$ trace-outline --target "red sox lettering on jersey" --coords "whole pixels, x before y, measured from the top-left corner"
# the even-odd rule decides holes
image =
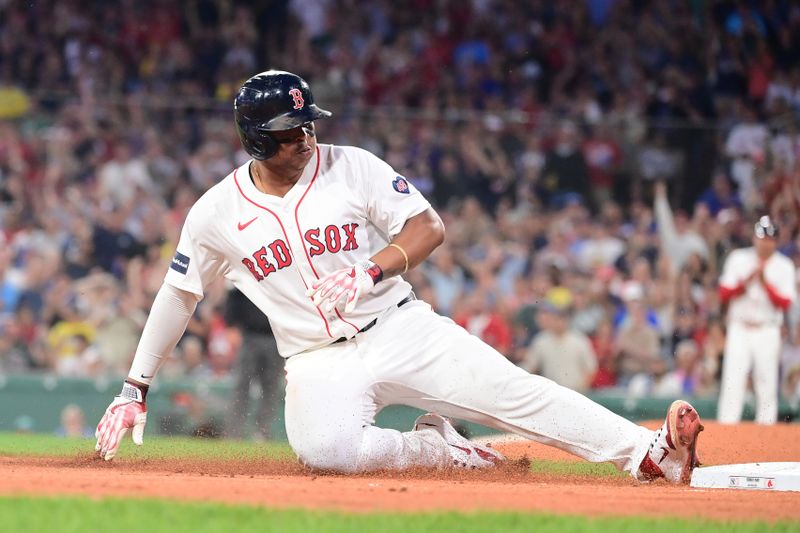
[[[360,225],[357,223],[348,223],[340,226],[332,225],[326,226],[322,232],[323,237],[320,241],[320,228],[308,229],[304,235],[310,256],[319,256],[326,252],[331,253],[356,250],[358,246],[355,230]],[[270,274],[291,265],[292,259],[288,245],[282,239],[278,239],[267,246],[263,246],[241,261],[257,281],[262,281]],[[270,253],[268,257],[267,248]]]
[[[406,220],[431,206],[411,183],[378,158],[359,148],[319,144],[297,183],[282,197],[261,193],[251,181],[249,163],[244,164],[204,194],[191,210],[184,225],[175,258],[165,281],[202,298],[207,283],[223,275],[269,317],[281,354],[286,356],[327,345],[341,337],[351,337],[379,314],[408,295],[412,287],[399,276],[384,280],[361,299],[350,314],[340,309],[320,310],[305,293],[313,282],[333,272],[367,260],[384,247],[400,232]],[[298,105],[302,104],[302,93],[292,95]]]
[[[315,228],[305,231],[304,238],[310,247],[308,252],[312,257],[322,255],[326,250],[330,253],[336,253],[340,251],[347,251],[359,249],[356,236],[356,230],[359,226],[358,222],[341,225],[341,229],[335,225],[328,225],[322,230]]]

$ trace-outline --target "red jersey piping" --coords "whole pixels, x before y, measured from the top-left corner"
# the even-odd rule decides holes
[[[238,168],[234,170],[233,177],[235,183],[242,197],[255,206],[268,212],[278,221],[292,255],[296,257],[292,249],[290,241],[281,220],[277,214],[270,209],[262,205],[247,197],[239,183],[237,177]],[[334,338],[331,333],[328,322],[318,307],[314,306],[320,316],[324,321],[327,334],[330,338]],[[308,286],[299,270],[298,271],[305,287],[308,288]],[[317,171],[319,167],[319,162],[318,160]]]
[[[317,164],[314,174],[305,191],[304,191],[295,208],[295,220],[297,229],[301,242],[304,243],[304,237],[299,222],[298,212],[300,205],[303,201],[317,177],[320,166],[320,150],[318,146],[316,146]],[[316,278],[319,279],[319,276],[310,258],[310,256],[304,244],[303,248],[307,260]],[[343,318],[338,309],[334,308],[335,312],[338,318],[354,328],[357,332],[361,330],[358,327]]]

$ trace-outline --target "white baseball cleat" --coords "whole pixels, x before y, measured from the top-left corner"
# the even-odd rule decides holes
[[[703,430],[700,418],[696,410],[688,403],[682,400],[676,400],[671,405],[664,423],[660,429],[655,432],[647,454],[639,467],[636,478],[645,481],[662,477],[673,483],[689,484],[693,469],[700,464],[696,452],[696,446],[699,433]]]
[[[432,429],[438,432],[449,446],[453,467],[474,469],[495,467],[498,463],[505,461],[505,457],[492,448],[478,445],[461,436],[455,429],[448,419],[434,413],[428,413],[417,418],[414,425],[414,431],[420,431],[428,429]]]

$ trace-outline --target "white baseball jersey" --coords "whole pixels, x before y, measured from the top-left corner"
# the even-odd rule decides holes
[[[738,322],[745,324],[772,325],[780,326],[783,322],[783,311],[774,305],[760,281],[753,279],[747,284],[744,294],[732,300],[728,312],[728,323]],[[793,261],[779,253],[773,253],[767,261],[764,268],[764,275],[766,280],[782,298],[792,301],[796,300],[795,269]],[[726,260],[720,280],[720,285],[725,288],[734,289],[756,270],[760,260],[753,247],[733,250]]]
[[[411,184],[383,161],[363,149],[319,144],[299,180],[283,198],[258,191],[251,180],[248,161],[205,193],[190,210],[183,228],[177,250],[165,279],[167,283],[202,298],[206,285],[219,276],[225,276],[268,317],[281,355],[285,357],[326,345],[342,337],[350,338],[379,314],[409,295],[412,287],[399,276],[384,280],[360,299],[354,311],[346,315],[338,310],[327,313],[313,305],[306,292],[312,281],[334,271],[368,259],[388,244],[401,230],[408,219],[428,209],[431,205]]]

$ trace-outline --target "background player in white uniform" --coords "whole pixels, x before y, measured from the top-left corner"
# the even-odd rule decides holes
[[[753,384],[756,399],[756,423],[773,424],[777,421],[778,399],[779,362],[781,347],[781,329],[785,313],[796,297],[795,266],[788,257],[776,252],[778,229],[768,216],[762,216],[754,227],[753,246],[732,251],[725,262],[720,280],[720,295],[723,302],[728,302],[727,329],[720,394],[718,406],[718,421],[725,423],[738,423],[741,418],[747,384],[747,378],[752,368]]]
[[[674,402],[661,429],[654,432],[626,420],[573,391],[525,371],[414,296],[401,275],[423,261],[445,239],[442,221],[421,194],[389,165],[364,150],[316,143],[313,121],[331,114],[316,106],[306,81],[288,72],[270,71],[254,76],[243,85],[235,100],[235,118],[243,145],[253,159],[237,169],[201,197],[188,214],[173,262],[153,305],[122,393],[113,401],[97,428],[97,450],[104,459],[112,459],[127,428],[133,428],[134,442],[141,443],[146,414],[145,400],[149,383],[178,340],[208,283],[222,275],[231,281],[269,317],[287,373],[285,416],[289,442],[301,461],[312,467],[348,472],[407,467],[492,466],[503,458],[495,451],[463,439],[441,415],[462,418],[553,445],[591,461],[609,461],[639,479],[661,477],[685,483],[696,463],[695,444],[702,426],[695,410],[683,400]],[[410,433],[375,427],[373,418],[382,407],[396,402],[436,412],[421,416]]]

